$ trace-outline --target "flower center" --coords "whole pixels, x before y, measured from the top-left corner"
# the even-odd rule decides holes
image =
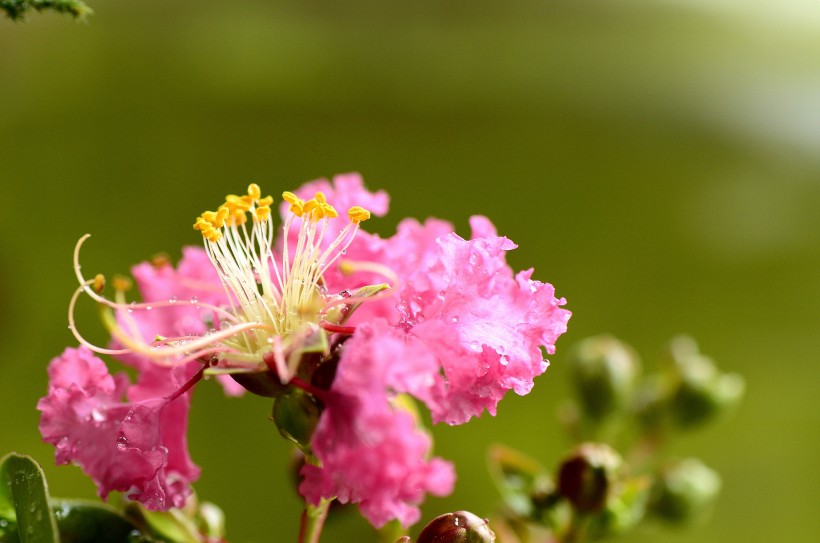
[[[312,199],[305,201],[290,192],[284,192],[282,197],[290,206],[283,225],[282,250],[278,260],[273,251],[274,231],[270,217],[273,198],[269,196],[262,198],[259,186],[252,183],[244,196],[229,195],[216,211],[206,211],[196,219],[194,228],[202,233],[205,247],[227,293],[233,315],[239,323],[257,323],[265,326],[245,331],[225,340],[225,344],[242,353],[256,353],[269,349],[275,338],[284,338],[295,333],[308,333],[319,326],[320,315],[328,300],[321,276],[339,259],[353,240],[360,223],[370,217],[369,211],[357,206],[347,211],[348,222],[329,244],[324,243],[331,222],[340,220],[338,212],[329,204],[323,192],[317,192]]]
[[[282,229],[281,251],[274,251],[274,227],[270,220],[273,197],[262,197],[259,185],[251,184],[245,196],[229,195],[216,211],[205,211],[197,219],[193,227],[202,234],[206,251],[226,292],[229,307],[216,306],[191,298],[190,304],[209,313],[214,329],[208,333],[171,337],[156,336],[151,343],[144,342],[132,312],[178,308],[177,298],[139,303],[126,301],[125,292],[129,288],[123,280],[114,280],[115,297],[112,301],[102,295],[106,280],[100,275],[88,280],[83,276],[79,262],[79,250],[89,234],[79,240],[74,253],[75,273],[80,284],[69,303],[69,327],[79,342],[99,353],[115,355],[138,353],[162,365],[180,365],[196,359],[210,366],[219,361],[218,368],[208,369],[212,373],[258,371],[275,362],[280,377],[287,381],[298,364],[301,352],[326,350],[329,333],[352,333],[342,322],[359,303],[375,298],[390,287],[385,284],[363,287],[355,293],[327,294],[322,276],[345,252],[354,239],[360,223],[370,218],[370,212],[358,205],[348,209],[346,223],[341,229],[332,222],[342,220],[320,191],[306,202],[289,191],[281,196],[289,205]],[[75,326],[74,313],[76,302],[83,292],[103,307],[103,322],[122,348],[113,349],[96,346],[84,339]],[[346,263],[348,268],[366,267],[365,263]]]

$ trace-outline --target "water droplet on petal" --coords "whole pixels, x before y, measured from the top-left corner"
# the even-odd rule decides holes
[[[177,298],[174,296],[173,296],[169,299],[169,303],[173,304],[177,302]]]
[[[198,298],[194,296],[190,298],[190,303],[195,305],[196,304],[200,303],[199,302]]]
[[[151,311],[153,307],[149,305],[147,307],[146,305],[146,310],[149,311]]]
[[[117,438],[117,448],[121,450],[124,450],[128,448],[129,444],[128,439],[123,435],[119,435]]]
[[[459,316],[454,316],[451,318],[451,322],[454,323],[454,324],[459,322]]]

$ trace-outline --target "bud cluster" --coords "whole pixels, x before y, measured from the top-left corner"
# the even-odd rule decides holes
[[[503,543],[518,543],[537,540],[565,543],[601,539],[626,532],[646,520],[656,519],[675,524],[690,524],[704,519],[718,495],[721,484],[719,475],[696,458],[664,459],[660,453],[660,446],[676,433],[700,427],[724,417],[738,405],[743,395],[744,383],[742,376],[720,372],[712,360],[700,353],[695,342],[687,337],[676,338],[670,343],[665,360],[659,373],[642,375],[638,354],[630,347],[609,335],[585,339],[570,350],[568,361],[573,397],[562,409],[562,420],[576,444],[552,473],[534,459],[506,447],[496,446],[490,451],[489,466],[492,477],[504,500],[505,507],[491,522]]]

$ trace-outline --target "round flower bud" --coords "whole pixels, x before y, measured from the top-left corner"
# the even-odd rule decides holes
[[[604,419],[611,414],[623,411],[629,404],[639,370],[639,364],[637,355],[632,348],[613,337],[604,335],[586,339],[574,346],[570,352],[569,361],[572,381],[582,412],[587,418],[597,421]]]
[[[721,482],[719,475],[714,471],[703,464],[700,460],[693,458],[671,461],[660,472],[653,488],[652,512],[666,521],[677,523],[689,523],[703,518],[711,508],[720,490]]]
[[[606,504],[608,494],[615,481],[616,473],[622,462],[618,453],[606,444],[598,443],[587,443],[582,445],[560,464],[557,480],[559,492],[570,501],[576,510],[583,512],[594,512],[602,510]]]
[[[495,535],[489,528],[488,521],[466,511],[458,511],[439,516],[434,519],[422,530],[417,539],[417,543],[491,543],[495,541]]]
[[[670,350],[680,382],[671,402],[672,415],[676,423],[682,427],[694,427],[713,420],[719,416],[731,411],[741,401],[745,388],[745,382],[741,375],[721,373],[712,360],[698,352],[696,343],[689,338],[681,337],[673,340]]]

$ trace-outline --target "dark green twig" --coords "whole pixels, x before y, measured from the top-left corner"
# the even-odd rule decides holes
[[[4,12],[6,16],[15,21],[24,19],[28,12],[32,10],[39,12],[51,10],[60,13],[69,15],[78,20],[85,20],[85,18],[93,13],[93,10],[80,0],[0,0],[0,11]]]

